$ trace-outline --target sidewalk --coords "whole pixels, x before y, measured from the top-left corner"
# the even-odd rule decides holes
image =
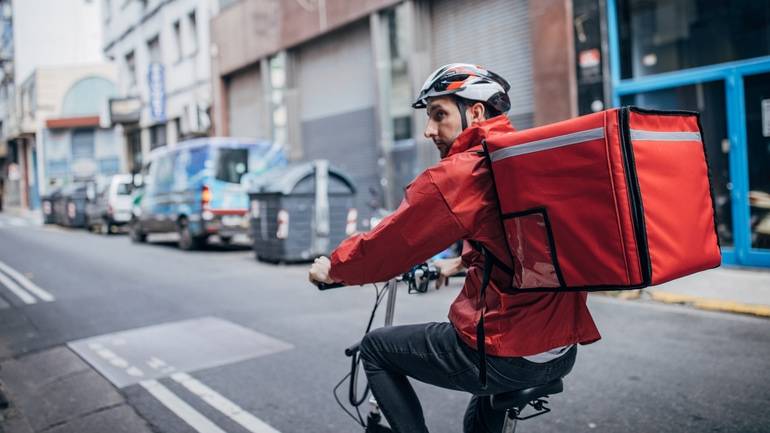
[[[0,365],[0,382],[3,391],[10,402],[10,407],[4,410],[0,409],[0,433],[75,433],[98,432],[125,433],[152,433],[152,428],[125,401],[124,397],[105,379],[66,347],[59,347],[4,361]]]
[[[6,206],[0,213],[0,217],[4,216],[6,217],[23,219],[36,225],[43,225],[43,216],[41,210],[30,210],[25,208],[17,207],[10,207]]]
[[[701,309],[753,315],[770,318],[770,270],[739,268],[722,266],[722,267],[699,273],[657,286],[646,288],[641,295],[660,302],[669,303],[686,304]]]

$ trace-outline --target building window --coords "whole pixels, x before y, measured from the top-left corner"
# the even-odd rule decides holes
[[[192,10],[188,15],[191,52],[192,54],[197,53],[198,49],[198,34],[197,21],[196,10]]]
[[[116,174],[120,172],[120,161],[118,157],[111,157],[107,158],[101,159],[98,162],[98,171],[103,175],[107,176]]]
[[[58,160],[47,160],[47,169],[49,177],[63,177],[67,175],[69,171],[69,164],[68,160],[64,159]]]
[[[166,124],[161,124],[150,127],[151,150],[153,149],[164,146],[167,144]]]
[[[183,47],[181,29],[181,24],[179,20],[178,20],[173,23],[173,31],[176,48],[176,60],[179,61],[183,58],[184,53],[183,52]]]
[[[751,0],[735,0],[728,2],[716,0],[618,0],[618,14],[621,54],[621,68],[622,78],[630,78],[762,56],[770,54],[770,2]]]
[[[134,51],[129,51],[125,56],[126,72],[128,76],[128,82],[131,87],[136,86],[137,80],[136,71],[135,56]]]
[[[162,55],[160,42],[159,35],[157,35],[147,41],[147,47],[149,59],[151,63],[162,63]]]
[[[73,131],[71,140],[72,152],[72,159],[90,159],[94,157],[95,149],[95,133],[93,129],[78,129]]]

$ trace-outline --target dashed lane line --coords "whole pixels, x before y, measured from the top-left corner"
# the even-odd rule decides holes
[[[177,416],[192,427],[195,430],[200,433],[227,433],[215,424],[156,380],[140,381],[140,385]]]
[[[23,289],[14,281],[10,278],[4,274],[0,272],[0,283],[11,291],[25,303],[28,304],[33,304],[37,302],[37,299]]]
[[[171,377],[191,392],[199,397],[207,403],[252,433],[280,433],[276,429],[259,419],[236,404],[186,373],[174,373]]]
[[[45,290],[36,285],[23,275],[17,271],[1,261],[0,262],[0,270],[17,281],[22,286],[29,292],[35,295],[43,301],[47,302],[51,302],[55,300],[54,296]],[[27,303],[33,303],[32,301]]]

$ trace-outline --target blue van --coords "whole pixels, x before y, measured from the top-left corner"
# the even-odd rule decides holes
[[[229,138],[201,138],[182,142],[173,147],[156,149],[151,152],[148,163],[143,170],[141,196],[135,203],[129,228],[131,239],[135,242],[145,242],[149,233],[179,232],[179,248],[186,250],[197,249],[204,245],[209,236],[217,235],[223,243],[228,243],[238,234],[248,234],[248,196],[241,179],[247,174],[252,175],[264,172],[274,167],[286,165],[285,155],[281,147],[272,142]]]

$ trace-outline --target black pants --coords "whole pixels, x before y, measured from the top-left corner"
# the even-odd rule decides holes
[[[451,323],[429,323],[416,325],[396,326],[376,329],[365,336],[360,347],[364,368],[372,391],[383,413],[395,431],[399,433],[428,432],[420,403],[407,377],[411,377],[425,383],[473,394],[465,414],[464,433],[500,432],[505,412],[493,411],[489,404],[489,395],[543,384],[566,375],[571,370],[576,358],[576,348],[572,348],[565,355],[546,363],[534,363],[521,358],[510,358],[487,356],[487,389],[482,391],[478,376],[478,353],[459,339]]]

